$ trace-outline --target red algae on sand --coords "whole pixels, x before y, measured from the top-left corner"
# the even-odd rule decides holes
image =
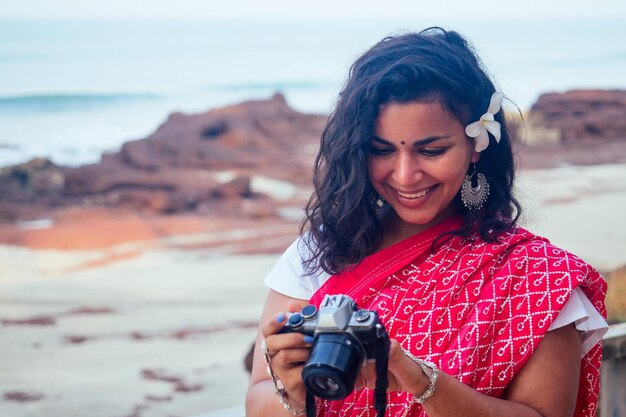
[[[177,339],[186,339],[191,338],[195,336],[200,336],[210,334],[217,333],[234,329],[250,329],[258,327],[258,323],[250,322],[234,322],[226,325],[220,326],[200,328],[187,328],[178,330],[170,333],[165,336],[167,337]]]
[[[151,395],[147,395],[146,397],[145,395],[145,400],[149,402],[170,402],[174,399],[173,398],[172,396],[161,396]]]
[[[45,315],[16,319],[2,319],[1,322],[4,325],[19,325],[42,326],[51,326],[56,325],[58,319],[63,317],[77,315],[110,314],[115,312],[111,307],[101,307],[81,306],[66,312],[56,313]]]
[[[203,390],[204,386],[200,384],[196,384],[190,385],[185,383],[185,382],[181,382],[174,385],[174,391],[177,392],[182,392],[186,393],[193,392],[198,392]]]
[[[27,402],[31,402],[38,401],[46,397],[45,395],[40,393],[35,392],[13,391],[9,391],[4,393],[3,397],[4,401]]]
[[[98,307],[82,306],[71,310],[67,312],[67,315],[80,315],[101,314],[108,314],[115,313],[115,310],[109,307]]]
[[[183,380],[179,377],[171,375],[167,375],[164,370],[156,369],[144,369],[140,372],[143,379],[153,380],[166,382],[173,383],[177,383]]]
[[[38,316],[34,317],[20,319],[2,319],[1,323],[4,325],[19,325],[42,326],[49,326],[56,325],[56,318],[52,316]]]
[[[204,387],[200,384],[191,384],[185,381],[181,378],[176,376],[166,374],[165,371],[157,369],[143,369],[141,372],[142,378],[150,380],[153,380],[165,382],[172,384],[173,392],[196,392],[201,391]]]
[[[68,336],[63,336],[65,343],[76,344],[81,344],[94,338],[86,336],[70,335],[66,335]]]

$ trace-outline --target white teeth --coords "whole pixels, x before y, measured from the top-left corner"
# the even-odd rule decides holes
[[[404,198],[414,199],[417,198],[422,197],[427,194],[427,192],[431,189],[429,188],[418,193],[412,194],[408,194],[397,191],[398,195],[399,195]]]

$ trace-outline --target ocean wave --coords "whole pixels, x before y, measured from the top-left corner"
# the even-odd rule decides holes
[[[4,110],[23,110],[54,111],[81,108],[88,108],[99,107],[107,105],[116,105],[133,101],[156,100],[164,97],[157,94],[143,93],[114,93],[110,94],[102,93],[56,93],[54,94],[35,94],[11,96],[0,96],[0,107]]]

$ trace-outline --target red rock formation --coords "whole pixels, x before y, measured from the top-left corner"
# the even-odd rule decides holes
[[[560,141],[601,140],[626,139],[626,90],[576,90],[563,93],[552,93],[541,95],[535,104],[531,107],[528,120],[531,128],[531,142]]]
[[[276,95],[269,101],[251,101],[238,105],[213,110],[203,114],[187,115],[175,113],[147,139],[126,143],[119,154],[114,156],[123,163],[149,172],[164,167],[176,169],[202,169],[214,171],[229,170],[235,168],[249,173],[260,172],[287,179],[292,179],[294,173],[301,174],[308,171],[325,119],[321,116],[301,114],[288,107],[282,95]]]
[[[231,210],[239,208],[243,199],[259,201],[259,210],[245,209],[252,213],[265,213],[269,197],[254,194],[250,186],[251,176],[258,175],[295,182],[299,185],[308,184],[313,160],[326,117],[300,113],[290,108],[282,95],[278,94],[269,100],[251,101],[198,114],[189,115],[175,113],[148,138],[126,143],[118,153],[104,155],[100,163],[76,168],[59,167],[46,160],[36,160],[0,171],[0,192],[3,196],[0,206],[0,218],[7,220],[30,217],[33,207],[80,205],[114,206],[159,213],[172,213],[210,207],[214,210]]]
[[[109,207],[129,209],[135,212],[166,213],[197,212],[259,219],[274,217],[281,202],[267,191],[255,191],[251,179],[256,175],[293,182],[301,189],[309,185],[312,165],[320,135],[326,120],[324,116],[303,114],[289,108],[282,95],[275,95],[272,99],[247,102],[192,115],[174,113],[148,138],[126,143],[118,153],[104,155],[100,163],[76,168],[60,167],[42,158],[0,170],[0,220],[38,219],[53,207]],[[623,161],[626,132],[626,91],[573,91],[563,94],[543,94],[532,108],[529,117],[529,136],[536,143],[551,137],[554,144],[527,148],[521,158],[523,167],[549,167],[563,163],[590,164],[608,162],[619,163]],[[594,145],[600,140],[606,142],[601,148]],[[301,202],[292,201],[284,203],[299,206]]]

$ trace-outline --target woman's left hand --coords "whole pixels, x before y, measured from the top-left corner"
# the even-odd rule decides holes
[[[406,356],[400,344],[395,339],[391,339],[388,368],[388,381],[389,379],[388,391],[404,391],[419,396],[428,388],[429,380],[420,367],[413,360]],[[362,368],[360,373],[356,380],[355,389],[368,388],[375,389],[376,376],[375,363],[369,363]]]

